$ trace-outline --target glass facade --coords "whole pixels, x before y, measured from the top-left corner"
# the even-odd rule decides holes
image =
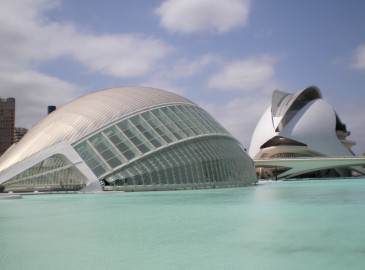
[[[269,157],[272,158],[294,158],[309,157],[313,157],[316,155],[314,154],[307,153],[293,152],[285,152],[281,153],[278,153],[271,156]]]
[[[24,138],[9,149],[0,159],[0,191],[67,191],[98,192],[102,190],[154,190],[204,188],[230,186],[242,186],[257,182],[253,161],[243,149],[239,142],[210,115],[196,104],[181,96],[159,89],[147,87],[121,87],[108,89],[89,94],[64,105],[44,118],[28,132]]]
[[[242,154],[242,150],[236,146],[236,142],[226,138],[207,138],[189,141],[185,143],[175,145],[153,154],[129,165],[124,167],[120,172],[116,172],[106,180],[117,186],[164,185],[189,186],[193,187],[216,186],[245,185],[252,181],[255,177],[250,169],[252,164],[247,161]],[[249,180],[245,183],[244,179]]]
[[[97,177],[120,189],[153,185],[156,189],[164,185],[187,186],[228,185],[243,185],[254,182],[256,178],[251,160],[239,145],[223,127],[201,108],[191,105],[168,105],[157,108],[153,108],[121,120],[103,129],[74,145],[75,149]]]
[[[36,190],[41,191],[56,191],[79,190],[84,187],[87,179],[81,174],[69,160],[62,155],[58,154],[50,157],[26,170],[12,178],[4,184],[4,191],[32,191]]]

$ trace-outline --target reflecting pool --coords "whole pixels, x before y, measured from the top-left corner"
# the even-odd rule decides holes
[[[0,200],[0,269],[48,269],[225,269],[312,269],[365,269],[365,179],[333,180],[286,182],[265,182],[251,187],[228,189],[126,193],[29,195],[17,200]]]

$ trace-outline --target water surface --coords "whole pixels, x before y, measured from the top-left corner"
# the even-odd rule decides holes
[[[288,182],[265,182],[252,187],[228,189],[126,193],[43,195],[24,196],[21,200],[0,200],[0,269],[63,269],[228,269],[332,269],[365,269],[365,179],[339,180]]]

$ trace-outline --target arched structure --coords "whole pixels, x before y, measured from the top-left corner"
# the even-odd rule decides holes
[[[342,123],[339,117],[332,107],[323,99],[320,91],[315,85],[293,94],[287,93],[277,90],[273,92],[271,105],[265,112],[258,123],[252,137],[249,153],[254,160],[260,160],[258,164],[265,164],[266,168],[259,168],[261,178],[272,178],[274,174],[280,177],[290,178],[293,177],[322,177],[351,176],[354,171],[363,174],[364,172],[361,168],[357,167],[345,166],[349,162],[344,160],[342,165],[337,163],[330,162],[326,165],[313,162],[308,162],[305,169],[300,167],[302,163],[298,162],[287,162],[288,159],[308,157],[350,157],[354,156],[351,148],[355,143],[346,139],[350,132],[346,130],[346,125]],[[279,164],[276,159],[282,159]],[[270,168],[270,160],[272,160],[272,167]]]
[[[29,131],[20,142],[9,149],[0,159],[0,186],[6,191],[61,190],[100,190],[100,182],[109,189],[128,190],[153,190],[202,187],[231,186],[242,186],[256,182],[253,163],[237,141],[214,119],[205,111],[194,103],[183,97],[163,90],[145,87],[126,87],[105,90],[93,93],[72,101],[48,115]]]

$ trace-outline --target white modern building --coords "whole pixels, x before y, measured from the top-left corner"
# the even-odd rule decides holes
[[[4,192],[68,190],[95,191],[103,189],[132,191],[139,190],[154,190],[226,187],[243,186],[256,183],[257,179],[253,162],[237,140],[210,115],[196,104],[183,97],[163,90],[145,87],[125,87],[105,90],[93,93],[75,100],[52,112],[31,129],[19,142],[11,147],[0,159],[0,187]]]
[[[364,157],[354,157],[351,147],[356,143],[347,139],[350,133],[333,108],[322,97],[320,90],[315,85],[293,94],[277,90],[273,92],[271,105],[265,112],[259,121],[253,134],[248,154],[254,159],[260,178],[282,178],[305,177],[315,178],[328,177],[345,177],[357,174],[364,174],[364,170],[358,165],[363,165],[365,161]]]

